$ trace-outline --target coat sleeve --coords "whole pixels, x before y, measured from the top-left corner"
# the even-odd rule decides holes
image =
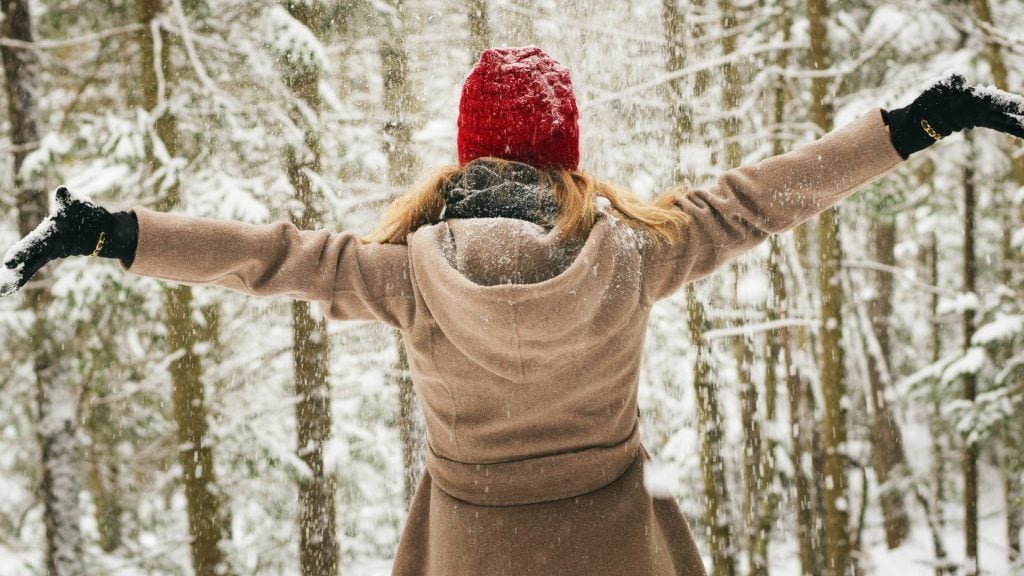
[[[410,277],[407,247],[403,245],[365,244],[354,234],[322,231],[300,231],[293,224],[284,221],[261,225],[159,212],[140,207],[133,207],[139,226],[138,247],[128,272],[189,285],[213,285],[256,296],[282,295],[296,299],[317,302],[327,318],[343,320],[380,320],[397,327],[407,326],[412,320],[415,302]]]
[[[832,206],[864,185],[896,168],[903,160],[893,146],[879,109],[874,109],[857,120],[789,153],[766,159],[756,164],[730,170],[722,174],[712,187],[679,193],[673,205],[690,217],[679,238],[673,245],[650,243],[644,251],[644,274],[643,283],[645,299],[650,302],[666,297],[687,283],[704,277],[738,255],[754,247],[773,233],[787,231]]]

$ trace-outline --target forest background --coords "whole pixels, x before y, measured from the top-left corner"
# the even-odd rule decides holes
[[[790,150],[876,107],[904,106],[945,69],[1021,94],[1024,88],[1024,4],[1016,0],[636,0],[366,0],[281,2],[229,0],[1,0],[0,246],[9,246],[41,220],[59,183],[114,210],[138,206],[257,223],[288,219],[305,228],[369,232],[385,205],[428,167],[454,162],[458,88],[482,48],[536,43],[570,68],[581,111],[582,167],[648,198],[676,185],[705,186],[726,169]],[[942,141],[825,215],[768,243],[654,309],[641,384],[642,432],[653,459],[650,490],[678,500],[694,528],[711,574],[1020,574],[1024,517],[1024,297],[1024,147],[1001,134],[979,130]],[[387,574],[421,461],[423,436],[398,335],[377,324],[324,322],[307,304],[171,285],[125,274],[112,262],[76,258],[51,267],[20,295],[0,302],[0,574],[356,574]]]

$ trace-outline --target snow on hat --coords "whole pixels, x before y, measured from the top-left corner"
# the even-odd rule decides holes
[[[484,51],[463,84],[458,121],[458,152],[460,166],[478,158],[488,156],[521,162],[540,168],[554,167],[572,170],[577,168],[579,158],[578,135],[578,112],[568,70],[537,47],[494,48]]]

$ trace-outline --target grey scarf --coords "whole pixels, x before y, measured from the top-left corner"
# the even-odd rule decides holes
[[[462,176],[454,180],[441,190],[446,205],[442,218],[510,218],[524,220],[549,228],[553,226],[558,214],[558,207],[552,196],[550,189],[540,183],[538,170],[526,164],[513,162],[507,169],[498,170],[494,164],[485,160],[478,160],[468,164]]]

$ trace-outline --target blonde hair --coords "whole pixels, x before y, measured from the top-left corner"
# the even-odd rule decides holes
[[[645,202],[631,192],[601,181],[585,171],[550,168],[538,169],[539,191],[550,189],[559,210],[555,225],[556,232],[568,236],[582,235],[591,229],[598,215],[597,198],[604,198],[619,215],[621,221],[657,241],[672,244],[679,238],[682,229],[690,220],[684,212],[673,208],[673,202],[680,189],[671,190],[652,202]],[[467,169],[474,162],[487,161],[499,174],[510,169],[514,162],[490,157],[475,160],[463,167],[452,165],[436,168],[407,192],[392,202],[375,230],[362,239],[368,243],[405,244],[407,235],[422,226],[439,222],[445,205],[442,190],[464,177]]]

